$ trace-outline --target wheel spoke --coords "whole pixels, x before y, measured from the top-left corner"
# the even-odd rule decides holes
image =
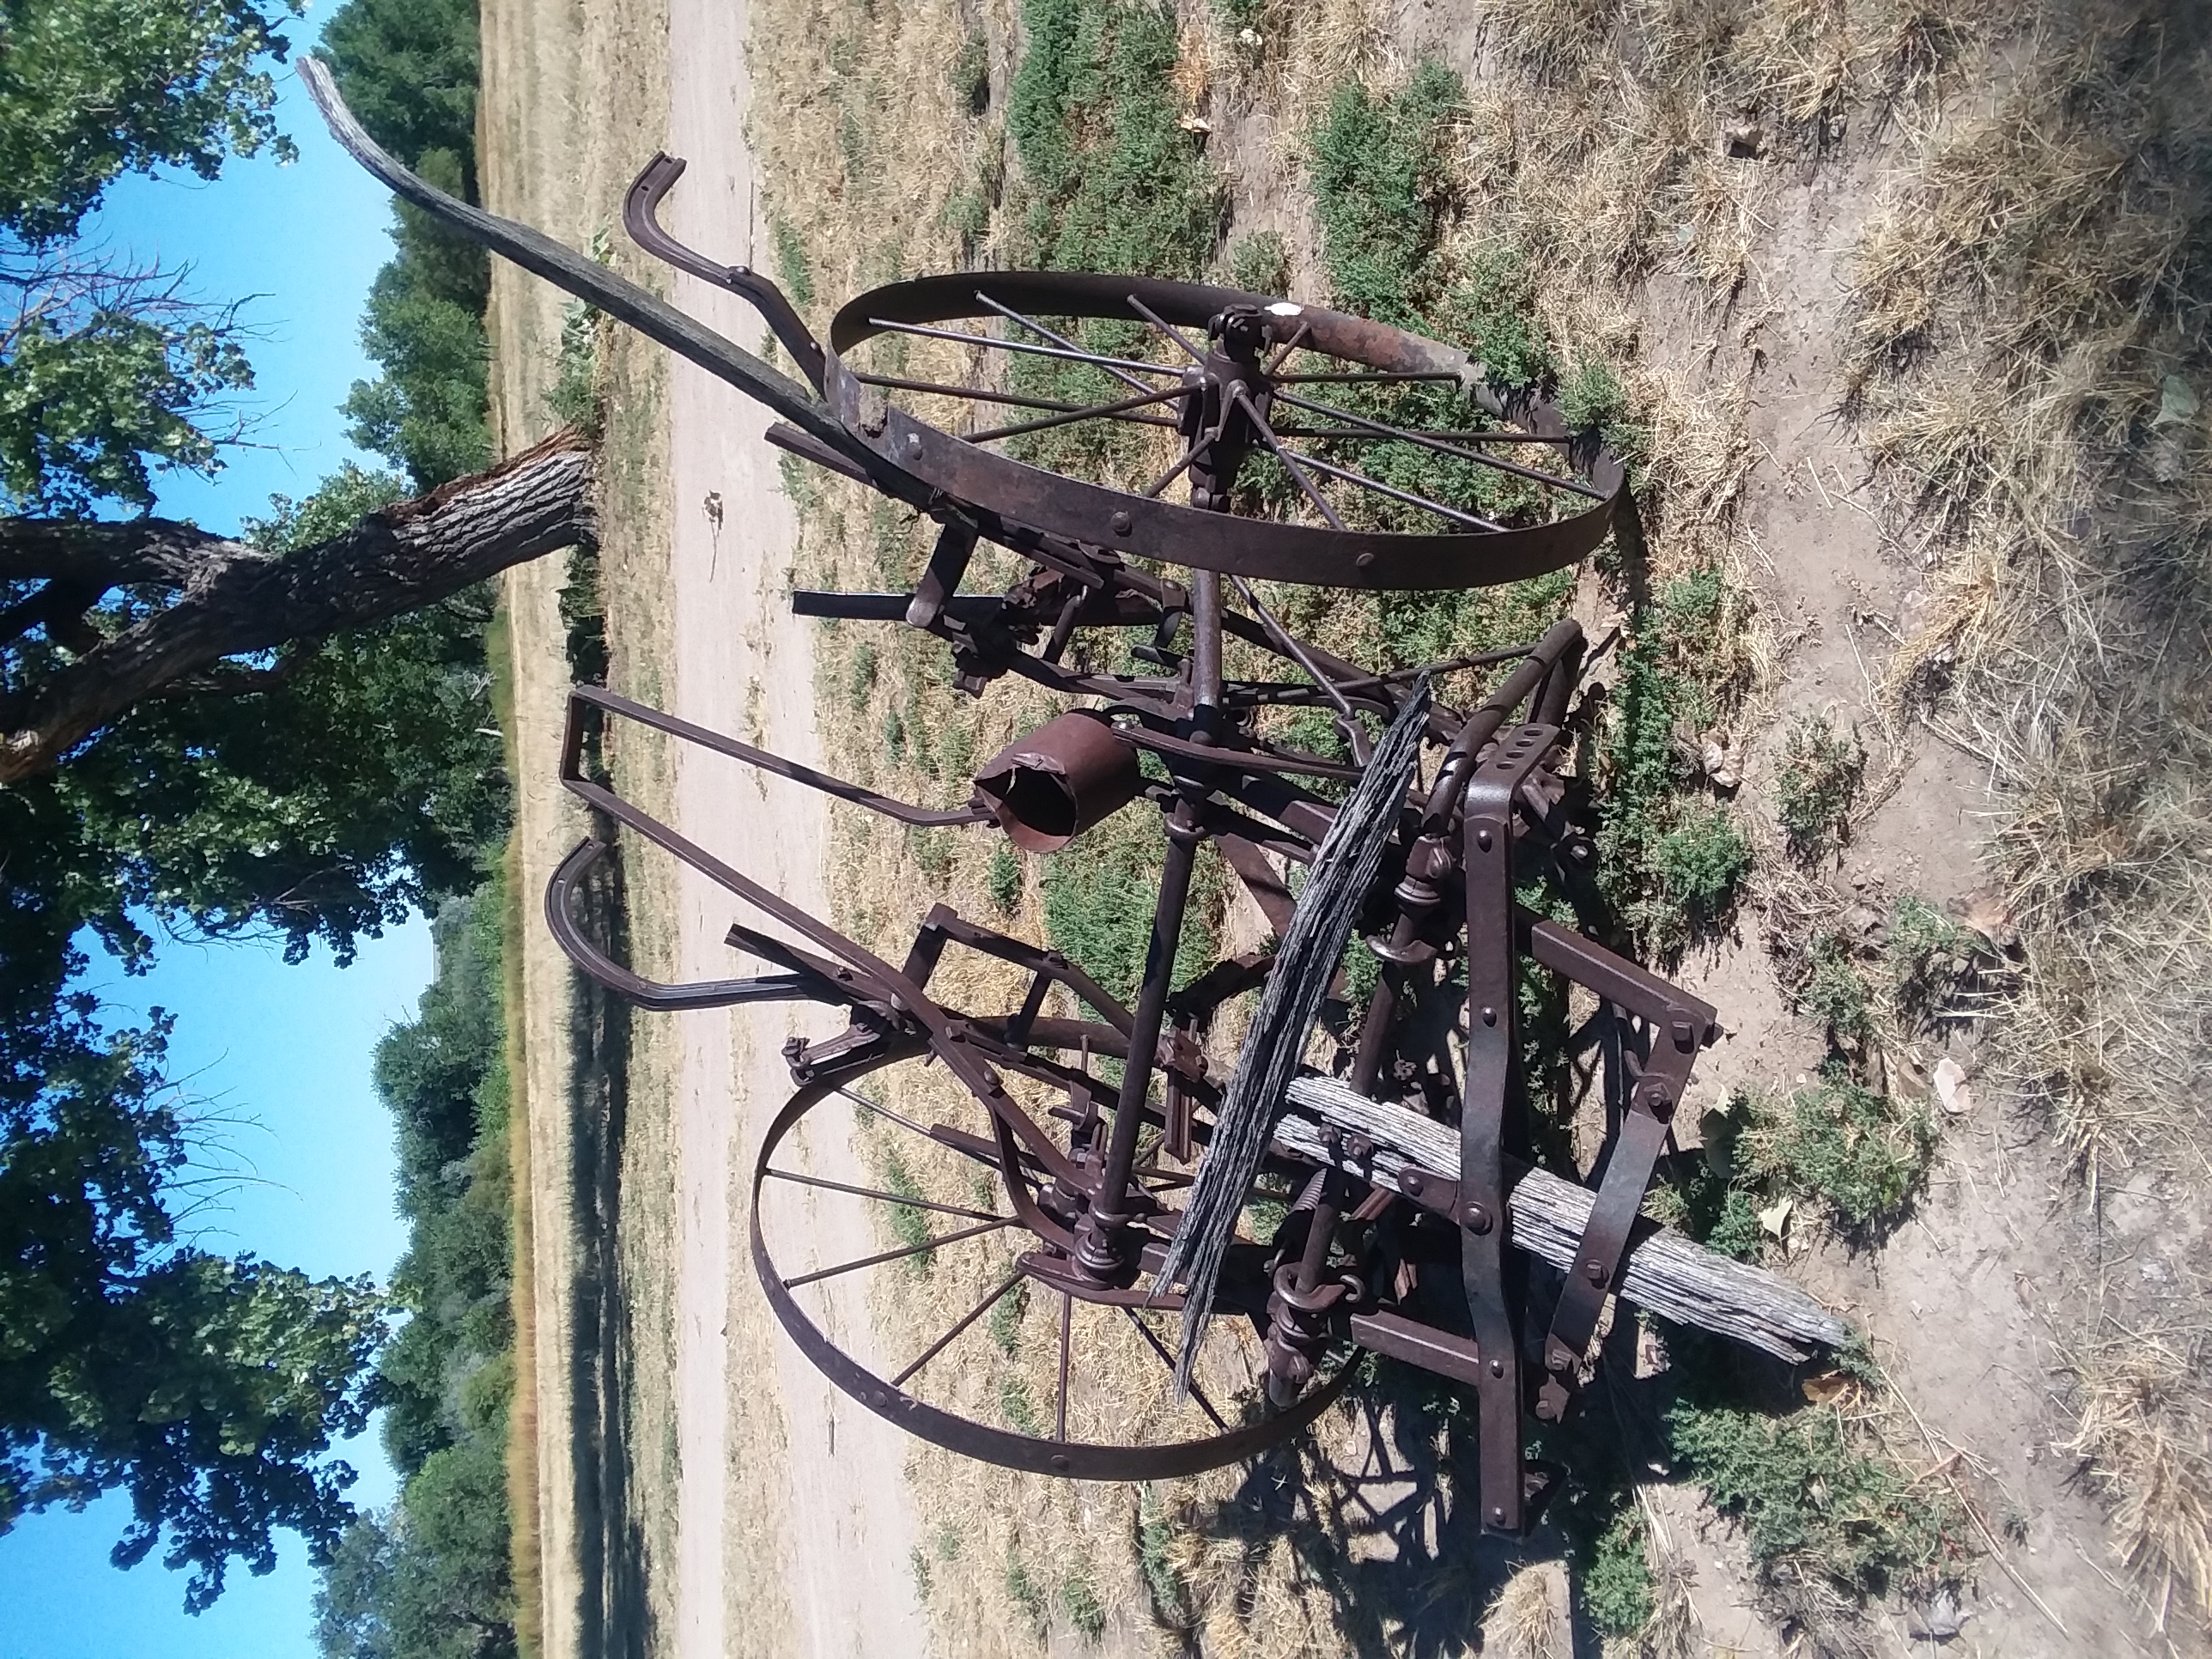
[[[963,1230],[917,1244],[851,1261],[830,1268],[822,1269],[782,1280],[787,1291],[854,1271],[920,1255],[995,1231],[1012,1223],[1015,1218],[1006,1218]]]
[[[1341,533],[1346,526],[1307,477],[1297,459],[1281,446],[1244,387],[1239,383],[1231,389],[1235,402],[1243,408],[1267,447],[1284,464],[1297,483],[1333,528]]]
[[[925,1139],[935,1139],[929,1132],[916,1121],[843,1085],[835,1085],[835,1092]]]
[[[1077,409],[1008,426],[962,435],[966,442],[981,443],[1088,420],[1121,416],[1125,411],[1190,395],[1194,388],[1179,386],[1165,391],[1153,392],[1110,403]],[[1145,423],[1174,428],[1177,423],[1160,416]]]
[[[1188,469],[1218,438],[1218,430],[1204,431],[1172,467],[1142,493],[1146,499],[1155,499]]]
[[[1263,375],[1270,380],[1273,380],[1281,366],[1311,333],[1310,320],[1302,319],[1297,329],[1292,334],[1288,343],[1283,345],[1264,368]]]
[[[871,1199],[875,1200],[973,1220],[998,1222],[1012,1219],[975,1210],[871,1188],[863,1188],[771,1167],[761,1172],[766,1176],[807,1186]]]
[[[1383,483],[1364,474],[1302,453],[1298,459],[1328,475],[1370,489],[1405,504],[1433,513],[1454,521],[1492,532],[1502,530],[1504,526],[1480,516],[1442,505],[1429,499]]]
[[[1206,366],[1206,358],[1180,331],[1159,317],[1134,295],[1127,295],[1127,302],[1140,318],[1165,336],[1179,347],[1201,368]]]
[[[1135,373],[1179,375],[1183,371],[1173,366],[1103,356],[1078,349],[1038,345],[986,336],[869,318],[868,325],[882,330],[1013,352],[1078,362],[1109,371],[1118,368]]]
[[[875,386],[997,404],[1066,412],[1076,411],[1086,406],[1062,400],[966,387],[944,383],[920,381],[865,374],[856,374],[854,378],[861,383]]]
[[[1063,1442],[1066,1440],[1066,1422],[1070,1382],[1070,1361],[1072,1331],[1072,1293],[1064,1291],[1062,1316],[1060,1328],[1057,1399],[1055,1414],[1054,1440]]]
[[[1175,1358],[1135,1310],[1125,1305],[1123,1310],[1152,1350],[1173,1376],[1177,1368]],[[1218,1429],[1226,1433],[1230,1427],[1200,1388],[1194,1380],[1189,1388],[1190,1395]]]
[[[1576,480],[1525,467],[1488,454],[1433,439],[1413,430],[1392,427],[1346,410],[1308,400],[1287,392],[1279,394],[1282,401],[1298,408],[1347,422],[1381,434],[1598,500],[1605,499],[1605,492]]]
[[[1352,383],[1380,384],[1449,381],[1457,382],[1461,376],[1449,371],[1411,372],[1349,371],[1297,374],[1273,374],[1269,377],[1276,384],[1332,384]]]
[[[1012,1273],[902,1370],[891,1379],[890,1387],[897,1389],[1004,1297],[1024,1276],[1024,1270],[1018,1266]]]
[[[1356,737],[1353,758],[1358,764],[1366,764],[1367,756],[1358,751],[1364,741],[1364,732],[1352,718],[1352,706],[1337,685],[1323,673],[1304,647],[1260,599],[1244,576],[1232,574],[1231,581],[1276,646],[1294,659],[1336,707],[1343,718],[1347,737]]]
[[[1073,340],[1046,327],[1034,319],[1006,306],[979,289],[975,295],[979,301],[1000,315],[1030,330],[1054,344],[1070,350],[1080,351],[1081,348]],[[1119,368],[1109,368],[1108,372],[1133,389],[1143,390],[1146,385]]]
[[[1538,434],[1466,429],[1447,429],[1407,428],[1408,432],[1419,436],[1459,442],[1482,441],[1563,445],[1572,442],[1571,435],[1547,436]],[[1365,429],[1277,426],[1278,435],[1285,438],[1324,439],[1333,441],[1378,442],[1400,441],[1392,434]]]

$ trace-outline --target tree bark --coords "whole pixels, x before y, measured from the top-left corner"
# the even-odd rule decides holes
[[[371,514],[338,538],[280,556],[158,520],[138,525],[59,526],[20,521],[0,525],[0,569],[72,586],[149,580],[179,587],[178,600],[80,656],[42,685],[21,691],[0,710],[0,784],[50,771],[70,750],[139,701],[214,670],[227,659],[376,622],[430,604],[508,567],[595,538],[592,456],[580,434],[567,430],[490,471]],[[118,532],[136,529],[143,540],[128,544]]]

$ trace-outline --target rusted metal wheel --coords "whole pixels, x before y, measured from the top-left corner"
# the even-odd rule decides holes
[[[1026,1230],[1006,1198],[988,1114],[942,1066],[923,1071],[927,1049],[917,1044],[816,1079],[793,1094],[765,1135],[754,1170],[751,1243],[756,1268],[775,1316],[805,1356],[846,1394],[905,1430],[963,1454],[1028,1472],[1097,1480],[1162,1480],[1250,1458],[1300,1432],[1338,1396],[1348,1375],[1339,1354],[1287,1409],[1267,1403],[1267,1358],[1253,1318],[1216,1320],[1188,1397],[1176,1399],[1172,1368],[1179,1297],[1149,1305],[1142,1286],[1117,1289],[1087,1283],[1046,1240]],[[846,1333],[873,1331],[872,1307],[890,1276],[908,1273],[911,1309],[890,1327],[916,1334],[881,1360],[848,1349]],[[1264,1318],[1266,1243],[1244,1241],[1225,1293],[1227,1303]],[[1006,1082],[1037,1120],[1067,1128],[1070,1096],[1010,1075]],[[867,1248],[835,1260],[823,1254],[833,1206],[866,1223]],[[1139,1180],[1164,1196],[1180,1190],[1188,1176],[1147,1158]],[[1049,1172],[1027,1160],[1019,1178],[1036,1200],[1052,1205]],[[811,1150],[853,1146],[866,1173],[829,1164],[815,1164]],[[1062,1138],[1073,1154],[1087,1132],[1078,1126]]]
[[[1609,530],[1624,483],[1620,462],[1595,433],[1571,433],[1553,404],[1494,388],[1467,352],[1382,324],[1242,291],[1141,277],[1014,271],[936,276],[871,290],[842,308],[831,325],[824,390],[846,427],[879,456],[955,501],[975,504],[1021,527],[1122,553],[1249,577],[1364,588],[1463,588],[1516,579],[1572,563]]]

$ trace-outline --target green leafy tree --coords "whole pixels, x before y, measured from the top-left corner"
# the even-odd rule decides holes
[[[284,58],[288,45],[277,27],[304,8],[295,0],[271,5],[252,0],[5,0],[0,6],[0,226],[33,245],[72,237],[107,185],[123,173],[179,165],[210,179],[228,155],[252,155],[267,145],[289,158],[292,148],[274,130],[275,91],[267,60]]]
[[[248,1257],[230,1261],[179,1243],[168,1198],[186,1169],[191,1132],[160,1072],[169,1022],[157,1012],[146,1028],[114,1033],[96,1023],[89,997],[66,997],[49,1018],[0,1030],[0,1533],[27,1514],[58,1504],[77,1507],[111,1488],[128,1490],[134,1516],[112,1558],[127,1567],[162,1545],[167,1565],[191,1569],[186,1607],[199,1611],[220,1594],[228,1562],[240,1559],[257,1574],[274,1567],[276,1529],[296,1530],[319,1559],[337,1543],[352,1513],[343,1497],[354,1472],[327,1455],[334,1443],[362,1431],[374,1397],[371,1358],[383,1328],[383,1303],[365,1279],[314,1279]]]

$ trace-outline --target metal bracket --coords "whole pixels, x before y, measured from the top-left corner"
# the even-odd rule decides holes
[[[1505,1145],[1516,1066],[1512,843],[1518,791],[1553,746],[1559,728],[1548,725],[1525,725],[1503,732],[1469,779],[1463,799],[1463,864],[1468,927],[1468,967],[1469,1038],[1462,1109],[1460,1183],[1462,1274],[1475,1345],[1482,1358],[1476,1375],[1480,1510],[1485,1530],[1518,1534],[1522,1527],[1520,1355],[1504,1271],[1506,1220]]]

